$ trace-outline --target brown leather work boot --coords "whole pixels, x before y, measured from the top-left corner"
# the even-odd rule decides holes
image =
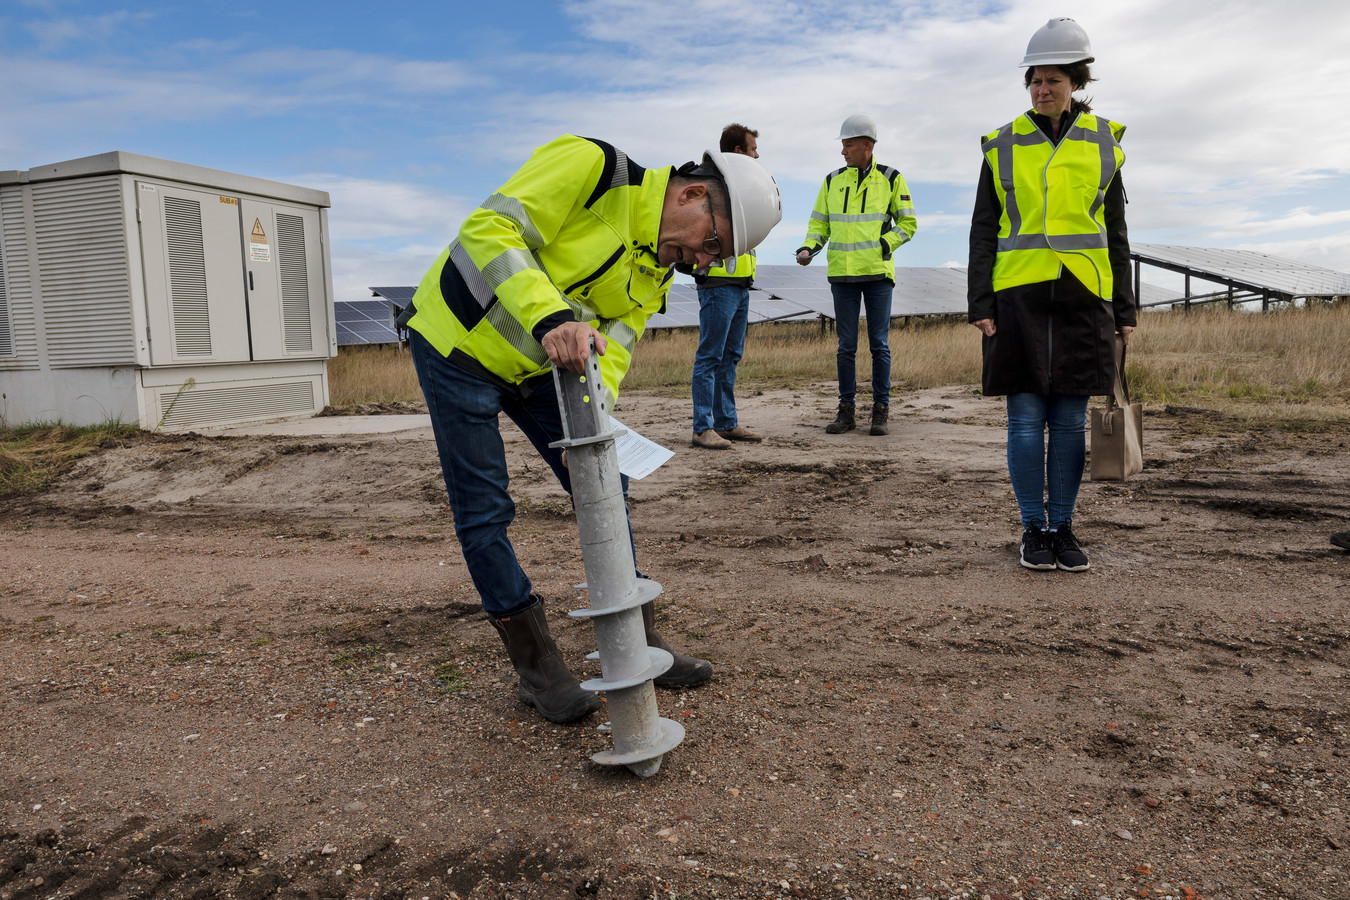
[[[718,450],[728,449],[732,446],[731,442],[712,429],[707,430],[693,434],[692,445],[700,448]]]
[[[733,441],[758,442],[763,441],[763,435],[748,428],[742,425],[738,425],[733,428],[725,430],[718,430],[716,433],[725,439]]]
[[[564,724],[582,719],[600,708],[602,702],[594,692],[583,689],[564,663],[560,652],[550,635],[541,599],[535,598],[535,602],[520,613],[507,617],[489,617],[490,622],[500,635],[519,678],[518,695],[520,701],[535,708],[543,718],[553,723]]]
[[[650,601],[641,607],[648,646],[656,647],[671,653],[674,658],[674,663],[672,667],[653,681],[656,686],[666,688],[678,688],[699,686],[709,681],[712,675],[712,666],[710,662],[678,653],[655,631],[654,601]]]

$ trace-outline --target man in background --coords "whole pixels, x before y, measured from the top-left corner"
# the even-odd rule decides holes
[[[695,273],[699,303],[699,341],[692,373],[693,446],[706,449],[728,449],[733,441],[760,442],[764,436],[738,423],[734,392],[737,366],[743,355],[748,314],[749,290],[754,281],[756,254],[753,250],[703,274]],[[758,132],[736,122],[724,127],[720,140],[719,151],[758,158],[757,145]]]
[[[828,276],[836,314],[839,405],[836,420],[825,427],[828,434],[840,434],[855,429],[856,355],[860,309],[865,311],[872,362],[872,410],[870,435],[885,435],[888,431],[890,380],[889,330],[895,270],[892,254],[912,238],[918,228],[914,207],[905,179],[897,169],[874,162],[873,149],[878,138],[875,123],[866,115],[851,115],[844,121],[839,136],[846,165],[826,176],[813,209],[806,239],[797,253],[797,263],[807,266],[828,242]]]

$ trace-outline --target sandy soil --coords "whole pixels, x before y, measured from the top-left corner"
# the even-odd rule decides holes
[[[742,396],[743,420],[770,437],[723,453],[688,449],[688,402],[629,394],[619,416],[679,455],[631,491],[641,567],[662,584],[663,628],[672,641],[715,662],[715,681],[698,691],[659,693],[660,710],[688,730],[654,779],[593,765],[589,755],[611,746],[597,716],[577,726],[551,727],[516,702],[513,673],[471,590],[449,523],[427,432],[309,438],[226,436],[144,437],[85,461],[53,491],[0,512],[0,897],[513,897],[1350,898],[1350,739],[1346,732],[1350,557],[1326,541],[1350,519],[1350,432],[1251,430],[1201,410],[1149,410],[1146,472],[1125,484],[1085,483],[1076,526],[1094,561],[1088,573],[1032,573],[1016,565],[1016,510],[1004,469],[1000,406],[963,388],[900,397],[889,437],[824,434],[833,404],[825,387]],[[506,429],[521,510],[512,535],[574,670],[593,678],[591,626],[565,613],[587,605],[573,520],[561,492],[513,429]]]

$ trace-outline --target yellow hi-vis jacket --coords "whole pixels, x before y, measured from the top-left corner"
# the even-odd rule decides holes
[[[865,172],[855,167],[843,167],[827,175],[818,194],[803,247],[814,257],[828,243],[828,281],[833,282],[871,281],[883,278],[895,283],[895,268],[892,254],[916,234],[917,221],[912,200],[904,177],[894,168],[878,164],[874,160]]]
[[[695,279],[699,286],[715,286],[720,283],[739,282],[744,278],[746,286],[752,283],[756,272],[757,262],[755,252],[752,248],[747,254],[736,257],[734,273],[729,271],[724,267],[710,267],[703,279]]]
[[[1002,208],[992,280],[994,290],[1055,280],[1065,266],[1083,285],[1106,301],[1112,300],[1113,285],[1103,207],[1107,189],[1126,158],[1119,142],[1126,127],[1104,118],[1081,112],[1055,145],[1026,114],[982,138],[983,150]]]
[[[664,308],[673,273],[659,263],[656,249],[666,188],[673,169],[645,169],[605,142],[564,135],[537,149],[519,171],[462,222],[458,235],[423,278],[412,301],[416,311],[407,324],[452,361],[467,357],[493,375],[515,385],[550,371],[551,365],[540,341],[549,330],[571,320],[587,322],[609,338],[606,353],[599,359],[602,377],[613,399],[629,366],[634,347],[650,316]]]

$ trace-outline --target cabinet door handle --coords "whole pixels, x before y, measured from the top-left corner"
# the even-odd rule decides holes
[[[250,270],[248,274],[249,276],[249,289],[252,290],[254,289],[253,272]]]

